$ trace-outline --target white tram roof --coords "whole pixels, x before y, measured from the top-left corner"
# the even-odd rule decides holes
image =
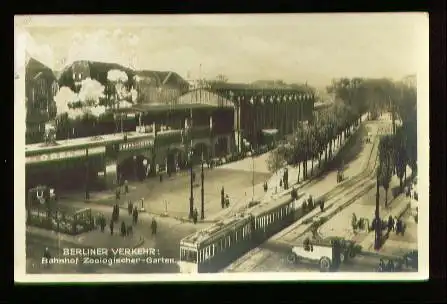
[[[181,245],[191,245],[195,247],[204,242],[210,239],[218,237],[222,234],[237,226],[242,223],[246,223],[244,222],[251,216],[243,213],[235,215],[231,217],[220,221],[204,229],[198,231],[186,237],[181,240]]]
[[[292,199],[290,195],[286,195],[288,196],[283,196],[276,199],[272,201],[265,201],[246,210],[248,212],[254,216],[258,216],[263,214],[271,210],[281,206],[286,205],[292,202]]]

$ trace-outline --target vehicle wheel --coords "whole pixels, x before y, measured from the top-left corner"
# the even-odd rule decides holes
[[[330,270],[331,266],[331,262],[329,258],[327,257],[322,257],[319,262],[320,270],[322,272],[328,272]]]

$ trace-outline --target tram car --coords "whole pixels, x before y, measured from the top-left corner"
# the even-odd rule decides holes
[[[209,273],[216,272],[225,267],[244,254],[294,222],[296,209],[294,200],[289,196],[278,199],[272,202],[267,202],[254,206],[243,213],[238,214],[228,219],[218,222],[212,226],[188,236],[181,240],[180,245],[180,258],[178,263],[181,273]]]

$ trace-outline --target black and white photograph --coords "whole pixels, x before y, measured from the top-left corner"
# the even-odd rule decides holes
[[[399,13],[301,14],[191,15],[38,15],[15,16],[14,109],[14,265],[16,282],[46,282],[288,280],[421,280],[428,279],[429,144],[428,129],[428,13]]]

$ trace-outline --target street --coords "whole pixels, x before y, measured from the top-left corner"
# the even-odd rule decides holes
[[[258,248],[252,250],[228,266],[228,271],[243,272],[250,272],[264,264],[273,263],[278,260],[278,256],[271,251],[268,247],[271,242],[282,239],[283,242],[300,242],[310,233],[306,233],[310,224],[304,224],[304,219],[307,218],[311,219],[316,216],[324,217],[315,210],[311,213],[277,234],[265,242]],[[347,174],[352,177],[364,172],[374,161],[375,157],[371,157],[371,153],[377,153],[377,149],[374,149],[374,145],[366,142],[360,137],[351,148],[356,153],[348,154],[349,157],[343,157]],[[300,191],[306,194],[314,197],[318,197],[329,191],[337,186],[336,177],[336,170],[333,170],[325,174],[317,180],[303,187]],[[347,198],[347,191],[354,191],[354,197],[357,190],[355,184],[353,188],[341,185],[341,192],[325,204],[330,205],[325,208],[324,214],[331,213],[345,202]],[[365,130],[375,134],[379,134],[383,132],[381,122],[367,122]]]

